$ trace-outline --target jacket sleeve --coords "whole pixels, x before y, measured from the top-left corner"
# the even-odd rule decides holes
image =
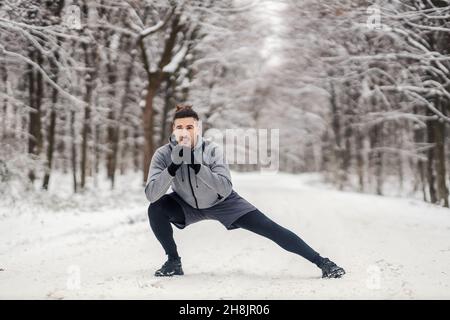
[[[145,194],[147,198],[150,202],[155,202],[165,194],[169,188],[174,177],[169,174],[161,149],[158,149],[154,154],[151,161],[147,180],[145,188]]]
[[[225,161],[223,154],[222,148],[217,144],[213,144],[211,151],[211,162],[209,165],[201,164],[200,169],[197,174],[197,177],[204,182],[207,186],[216,191],[219,195],[224,196],[228,195],[232,190],[232,185],[231,176],[228,165]]]

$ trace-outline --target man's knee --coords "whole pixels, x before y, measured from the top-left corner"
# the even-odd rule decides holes
[[[163,215],[165,210],[167,206],[168,200],[169,195],[163,195],[161,198],[156,201],[151,203],[148,208],[148,213],[149,219],[152,219],[157,216]]]
[[[265,235],[269,234],[273,232],[281,227],[267,216],[257,209],[246,214],[237,220],[234,224],[242,228],[247,229],[256,233]]]

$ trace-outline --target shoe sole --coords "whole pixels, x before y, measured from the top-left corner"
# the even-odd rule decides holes
[[[178,273],[174,273],[176,272],[168,274],[157,273],[153,274],[157,277],[170,277],[180,275],[178,276],[184,275],[184,272]]]

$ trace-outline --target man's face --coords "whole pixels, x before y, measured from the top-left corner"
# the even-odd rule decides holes
[[[179,144],[191,147],[192,148],[194,147],[197,141],[198,121],[192,117],[183,118],[175,119],[173,126],[173,133],[175,137]]]

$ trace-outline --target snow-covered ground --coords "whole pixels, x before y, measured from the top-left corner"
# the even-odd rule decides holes
[[[0,299],[20,298],[61,299],[110,298],[141,299],[411,299],[450,298],[450,210],[430,205],[418,200],[337,191],[321,183],[316,175],[300,175],[280,174],[273,176],[232,172],[236,191],[277,222],[295,232],[324,256],[329,257],[345,268],[347,273],[343,279],[321,279],[319,269],[301,257],[285,251],[271,241],[241,229],[228,231],[215,220],[201,221],[182,230],[174,229],[185,273],[183,277],[155,278],[152,273],[165,261],[166,256],[150,229],[147,216],[147,201],[138,183],[139,178],[120,177],[118,189],[110,193],[106,188],[94,196],[70,195],[70,183],[55,180],[51,186],[52,194],[42,196],[41,203],[17,201],[14,208],[3,196],[0,203]],[[65,194],[65,198],[53,194]]]

